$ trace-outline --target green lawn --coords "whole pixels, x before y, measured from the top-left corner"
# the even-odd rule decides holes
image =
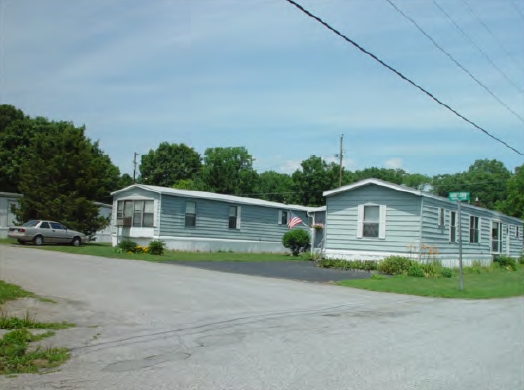
[[[520,265],[516,271],[496,270],[492,272],[477,274],[473,273],[465,274],[463,280],[464,289],[460,292],[458,277],[432,279],[434,278],[424,278],[397,276],[380,279],[376,279],[346,280],[338,282],[339,285],[375,291],[424,296],[451,298],[478,299],[499,298],[524,295],[524,266]]]
[[[6,239],[0,240],[0,244],[9,244],[26,248],[34,248],[83,255],[88,255],[113,258],[136,260],[142,260],[158,262],[167,261],[238,261],[240,262],[304,260],[309,260],[310,257],[308,253],[295,257],[286,254],[270,253],[242,253],[220,252],[194,252],[166,251],[164,255],[160,256],[145,254],[137,254],[117,253],[115,249],[110,244],[100,243],[90,243],[77,247],[62,245],[45,245],[38,247],[31,244],[23,245],[18,244],[13,240]]]

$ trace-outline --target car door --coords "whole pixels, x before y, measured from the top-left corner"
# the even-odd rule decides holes
[[[38,227],[38,229],[35,229],[35,233],[34,236],[38,235],[36,234],[41,234],[45,243],[51,243],[56,242],[55,237],[55,235],[51,228],[50,224],[46,221],[42,221]]]
[[[50,222],[53,238],[53,242],[58,243],[64,243],[68,242],[67,238],[67,234],[66,230],[62,224],[55,222]]]

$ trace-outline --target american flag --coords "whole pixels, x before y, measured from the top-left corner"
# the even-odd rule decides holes
[[[292,212],[290,212],[290,218],[288,224],[287,224],[290,230],[291,229],[297,225],[304,222],[299,218],[299,217]]]

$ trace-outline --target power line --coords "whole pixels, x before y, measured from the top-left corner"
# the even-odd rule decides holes
[[[286,1],[294,6],[311,18],[315,20],[334,33],[342,38],[346,41],[354,46],[362,52],[369,56],[410,84],[428,96],[440,105],[444,107],[488,136],[498,142],[502,144],[509,149],[520,155],[524,155],[523,153],[509,145],[504,141],[490,133],[486,130],[464,116],[452,108],[447,104],[438,99],[434,95],[405,76],[400,72],[389,65],[380,59],[375,55],[362,47],[357,43],[341,33],[320,18],[308,11],[299,4],[292,0],[284,0]]]
[[[444,54],[454,63],[479,85],[487,91],[493,98],[507,109],[511,113],[519,119],[524,123],[524,119],[510,107],[497,96],[484,84],[467,69],[460,63],[448,52],[440,45],[436,42],[434,38],[425,31],[420,26],[414,19],[405,13],[391,0],[385,0],[401,15],[405,18],[409,20],[419,31],[429,39],[436,48]]]
[[[473,9],[467,0],[462,0],[462,1],[466,6],[469,11],[488,32],[499,46],[505,53],[520,69],[524,71],[524,68],[519,62],[506,48],[503,43],[499,40],[488,26]]]
[[[438,9],[442,12],[453,26],[470,42],[503,77],[517,89],[524,94],[524,90],[516,83],[499,67],[494,62],[486,52],[464,31],[446,11],[438,4],[436,0],[433,0],[433,2]]]

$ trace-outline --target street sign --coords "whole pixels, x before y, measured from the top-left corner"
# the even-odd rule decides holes
[[[450,192],[448,195],[448,199],[451,201],[469,201],[470,199],[470,193],[468,192]]]

